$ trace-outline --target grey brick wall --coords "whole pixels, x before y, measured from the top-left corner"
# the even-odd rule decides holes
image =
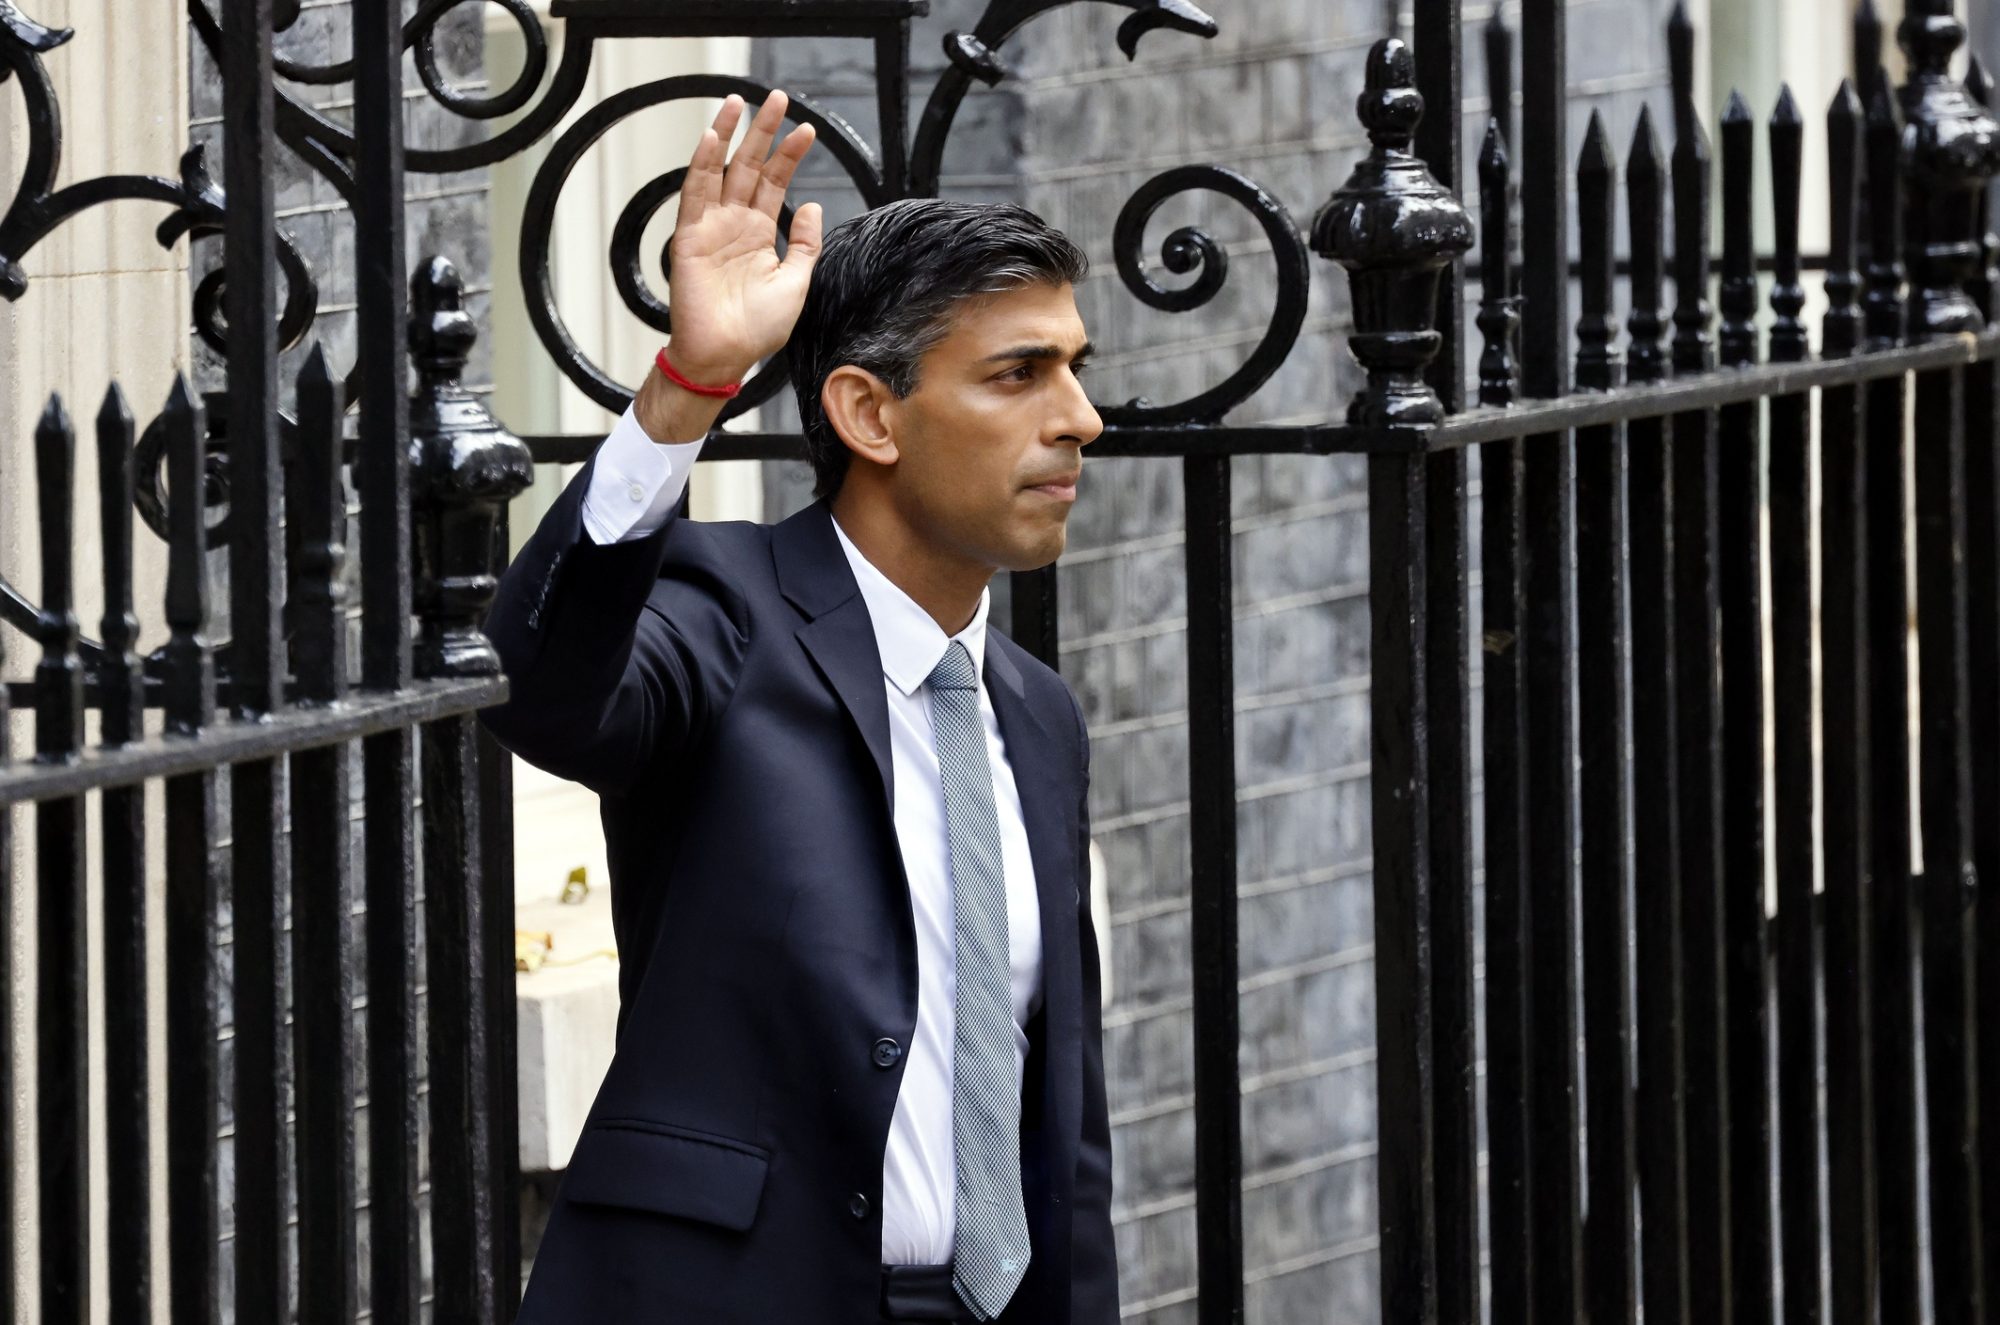
[[[1374,1036],[1368,761],[1368,632],[1365,472],[1355,458],[1240,457],[1233,468],[1236,708],[1238,728],[1242,1119],[1248,1320],[1270,1325],[1377,1319]],[[1275,291],[1268,244],[1247,213],[1216,194],[1183,195],[1156,214],[1141,252],[1163,284],[1186,282],[1159,269],[1159,240],[1180,225],[1198,223],[1229,247],[1230,280],[1213,303],[1191,314],[1155,313],[1123,288],[1109,246],[1115,215],[1143,181],[1176,164],[1215,161],[1260,181],[1303,227],[1366,146],[1353,112],[1367,45],[1397,25],[1408,35],[1408,9],[1366,0],[1257,0],[1208,7],[1223,25],[1214,41],[1155,32],[1129,64],[1114,44],[1122,8],[1079,4],[1041,17],[1004,51],[1018,77],[967,101],[941,188],[945,196],[1019,200],[1074,236],[1093,259],[1078,305],[1097,345],[1093,398],[1178,400],[1223,379],[1261,339]],[[1185,579],[1180,466],[1175,460],[1117,459],[1090,463],[1061,568],[1063,669],[1081,694],[1093,736],[1093,828],[1109,864],[1115,997],[1105,1016],[1123,1308],[1127,1319],[1169,1325],[1195,1320]],[[1651,0],[1574,0],[1570,8],[1571,144],[1579,147],[1591,108],[1601,108],[1622,150],[1642,100],[1665,110],[1664,5]],[[1316,260],[1306,328],[1287,365],[1236,417],[1239,422],[1301,422],[1337,414],[1360,376],[1345,348],[1348,290],[1339,270]],[[872,138],[875,120],[866,66],[795,44],[762,43],[756,75],[835,104]],[[1466,6],[1467,177],[1488,112],[1479,30],[1491,8]],[[939,0],[913,43],[920,65],[934,69],[942,32],[969,26],[982,7],[971,0]],[[774,519],[808,500],[803,465],[770,467],[768,515]],[[837,222],[858,207],[845,185],[818,176],[797,186]]]
[[[305,258],[318,282],[317,318],[300,343],[282,352],[279,371],[283,409],[291,411],[295,378],[315,343],[323,343],[337,372],[345,372],[356,360],[354,219],[334,189],[281,145],[277,153],[276,202],[280,226]],[[409,175],[406,188],[407,259],[411,270],[430,253],[444,254],[456,264],[465,284],[466,307],[484,331],[489,319],[490,258],[486,173],[483,169],[446,175]],[[351,0],[304,0],[298,21],[274,42],[278,56],[308,64],[331,64],[351,57]],[[457,7],[439,21],[435,50],[444,77],[463,91],[483,89],[483,28],[479,5]],[[222,185],[221,75],[198,39],[190,42],[189,141],[206,145],[211,172]],[[452,117],[421,87],[412,62],[405,60],[406,143],[411,147],[450,147],[486,136],[485,123]],[[346,126],[352,125],[352,84],[306,85],[280,82],[280,88]],[[212,561],[210,638],[219,641],[228,637],[227,557],[221,552]],[[194,343],[194,384],[203,392],[226,389],[226,363],[197,339]],[[482,333],[465,374],[466,384],[483,391],[491,381],[489,339]],[[351,978],[358,996],[366,961],[358,864],[353,879],[357,934]],[[220,238],[194,245],[191,274],[195,285],[223,262]],[[346,569],[350,615],[359,617],[358,560],[351,535]],[[222,1260],[225,1283],[233,1273],[233,1210],[224,1202]],[[366,1097],[365,1018],[357,1014],[356,1094]],[[361,785],[358,770],[353,783],[353,859],[362,860]],[[356,1109],[361,1138],[359,1182],[366,1202],[366,1103]],[[225,1188],[234,1162],[226,1125],[222,1165]],[[350,672],[358,675],[358,629],[350,629]],[[232,1043],[225,1036],[224,1087],[229,1090]],[[229,781],[217,784],[226,824]],[[360,1211],[360,1246],[367,1248],[367,1211]],[[234,1320],[234,1301],[223,1295],[223,1321]],[[429,1122],[420,1106],[420,1133],[427,1151]],[[405,21],[416,11],[416,0],[400,0]],[[369,1280],[364,1267],[359,1290],[365,1309]],[[426,1186],[422,1212],[428,1238],[429,1198]],[[425,1304],[429,1308],[429,1257],[425,1257]],[[280,912],[289,911],[289,898],[280,890]],[[221,960],[228,965],[228,941],[224,937]],[[280,958],[282,969],[291,965],[288,950]]]

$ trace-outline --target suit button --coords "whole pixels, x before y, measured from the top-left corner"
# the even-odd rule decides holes
[[[876,1041],[873,1047],[872,1060],[877,1067],[886,1069],[895,1066],[902,1056],[903,1051],[896,1039],[885,1037]]]
[[[869,1212],[870,1204],[866,1196],[862,1193],[856,1192],[850,1195],[848,1203],[849,1213],[857,1220],[863,1220],[867,1218]]]

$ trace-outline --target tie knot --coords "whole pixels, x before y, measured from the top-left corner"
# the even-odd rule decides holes
[[[962,642],[953,639],[938,663],[929,674],[928,680],[933,689],[962,690],[976,690],[976,676],[968,651]]]

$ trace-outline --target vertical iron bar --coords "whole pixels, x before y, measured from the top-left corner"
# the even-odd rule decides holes
[[[1922,878],[1922,1013],[1933,1318],[1953,1325],[1982,1325],[1986,1318],[1980,1224],[1974,1005],[1976,877],[1973,868],[1968,640],[1964,369],[1955,367],[1917,374],[1914,421],[1914,527],[1920,722]],[[1911,341],[1980,332],[1986,324],[1965,291],[1981,270],[1978,202],[1993,168],[1985,163],[2000,128],[1971,103],[1949,67],[1965,35],[1949,0],[1912,0],[1897,30],[1910,70],[1900,95],[1907,122],[1900,142],[1904,175],[1910,182],[1903,232],[1910,288],[1908,325]],[[1966,151],[1981,142],[1986,153]]]
[[[299,1163],[298,1292],[304,1315],[313,1320],[352,1321],[359,1306],[354,1215],[357,1202],[352,968],[351,745],[343,740],[292,756],[293,948],[296,993],[294,1016]],[[342,476],[342,397],[321,345],[315,345],[298,379],[298,491],[289,506],[300,530],[295,602],[299,700],[306,705],[339,704],[347,692],[346,602],[341,573],[345,558],[346,497]]]
[[[1676,704],[1682,880],[1690,1314],[1693,1320],[1728,1325],[1732,1312],[1722,840],[1722,698],[1719,666],[1718,463],[1715,414],[1706,410],[1677,414],[1672,420],[1675,518]],[[1673,161],[1676,308],[1673,359],[1677,374],[1713,368],[1713,345],[1708,328],[1710,152],[1691,94],[1693,30],[1684,5],[1676,3],[1668,28],[1675,79],[1678,128]]]
[[[226,119],[225,162],[228,353],[230,489],[230,689],[235,716],[253,722],[282,706],[285,662],[278,607],[283,585],[279,495],[273,73],[271,0],[241,0],[225,14],[221,55]],[[234,1134],[236,1309],[241,1320],[277,1320],[287,1313],[291,1279],[286,1125],[288,1070],[284,1045],[283,896],[287,863],[278,848],[283,816],[284,761],[265,759],[230,767],[232,876],[241,885],[232,897],[235,1126]]]
[[[90,1320],[89,1020],[84,797],[76,795],[36,803],[37,897],[36,971],[37,1151],[39,1192],[40,1318],[47,1321]],[[35,627],[42,652],[34,673],[36,761],[53,764],[75,762],[83,743],[83,675],[73,603],[74,433],[60,396],[51,395],[35,433],[43,601]]]
[[[1439,183],[1455,194],[1461,192],[1462,116],[1461,0],[1427,0],[1413,14],[1413,51],[1416,68],[1416,88],[1429,112],[1417,124],[1414,149]],[[1448,413],[1464,408],[1464,286],[1462,261],[1454,260],[1445,267],[1439,283],[1433,325],[1439,337],[1438,349],[1425,374]]]
[[[1821,394],[1821,593],[1824,971],[1830,1297],[1832,1325],[1863,1325],[1874,1320],[1877,1245],[1872,1047],[1872,878],[1869,731],[1867,472],[1859,435],[1861,394],[1855,387],[1837,387]],[[1854,354],[1861,345],[1859,244],[1863,109],[1851,83],[1844,80],[1827,113],[1831,217],[1822,353],[1829,358]]]
[[[1434,1029],[1431,935],[1430,770],[1426,740],[1428,703],[1426,465],[1421,457],[1374,456],[1369,459],[1372,651],[1371,722],[1379,1097],[1396,1103],[1380,1112],[1380,1151],[1396,1160],[1381,1167],[1382,1304],[1384,1325],[1435,1325],[1439,1321],[1434,1136],[1434,1062],[1429,1049]]]
[[[380,692],[401,689],[412,677],[408,413],[404,370],[406,278],[403,187],[402,38],[399,16],[384,6],[362,5],[354,9],[356,173],[355,219],[359,418],[354,480],[360,506],[361,685]],[[416,942],[415,735],[411,728],[371,735],[363,741],[367,987],[370,1310],[382,1325],[410,1325],[418,1319],[420,1279],[417,1084]]]
[[[1578,430],[1576,468],[1577,608],[1579,628],[1578,726],[1580,737],[1583,947],[1589,1220],[1584,1229],[1588,1320],[1604,1325],[1636,1321],[1638,1311],[1635,1209],[1636,1158],[1632,1064],[1634,1030],[1630,956],[1632,864],[1628,710],[1629,642],[1625,577],[1627,542],[1625,491],[1627,456],[1622,426],[1615,424]],[[1606,390],[1619,384],[1623,373],[1615,350],[1614,283],[1616,160],[1601,118],[1593,111],[1577,171],[1582,279],[1576,379],[1579,389]]]
[[[1059,573],[1057,562],[1035,570],[1010,573],[1011,615],[1011,637],[1050,668],[1059,668],[1059,622],[1058,611]]]
[[[1524,527],[1522,500],[1524,444],[1517,438],[1481,448],[1483,749],[1485,753],[1487,1114],[1491,1312],[1494,1325],[1528,1325],[1532,1320],[1533,1221],[1527,1198],[1530,1155],[1528,1080],[1531,1027],[1527,984],[1532,957],[1527,907],[1527,727],[1522,654]]]
[[[1514,399],[1515,368],[1512,349],[1518,327],[1518,302],[1513,294],[1515,278],[1512,264],[1511,169],[1499,120],[1489,120],[1478,164],[1481,210],[1482,301],[1476,322],[1482,336],[1479,401],[1482,405],[1505,406]]]
[[[1816,1325],[1823,1319],[1820,1247],[1825,1212],[1820,1187],[1819,1139],[1822,1125],[1818,1074],[1820,1054],[1816,941],[1814,705],[1810,397],[1801,393],[1770,400],[1769,497],[1772,642],[1774,847],[1778,902],[1776,954],[1781,1249],[1785,1325]],[[1807,354],[1798,242],[1803,120],[1787,87],[1769,123],[1777,258],[1772,292],[1771,358],[1775,362],[1801,362]]]
[[[1769,948],[1766,914],[1762,517],[1761,401],[1723,407],[1718,414],[1718,496],[1716,561],[1722,678],[1723,842],[1722,904],[1727,1064],[1731,1257],[1736,1317],[1746,1322],[1770,1320],[1773,1311],[1771,1199],[1770,1045],[1766,987]],[[1746,366],[1757,361],[1755,252],[1752,218],[1755,122],[1743,100],[1733,92],[1722,121],[1724,245],[1719,303],[1721,356],[1724,366]]]
[[[1917,1045],[1920,1034],[1914,990],[1908,670],[1909,603],[1907,598],[1905,377],[1872,381],[1865,389],[1863,436],[1868,498],[1868,619],[1866,631],[1871,689],[1870,798],[1873,861],[1874,1061],[1882,1325],[1915,1325],[1921,1312],[1917,1136]],[[1901,128],[1884,74],[1876,70],[1866,112],[1870,249],[1863,297],[1868,350],[1901,344],[1903,328],[1899,151]]]
[[[2000,903],[1993,890],[2000,885],[2000,815],[1991,812],[2000,802],[2000,694],[1992,684],[1976,684],[1970,689],[1968,723],[1972,736],[1972,850],[1975,873],[1986,895],[1977,904],[1977,1042],[1982,1232],[1981,1256],[1990,1273],[1985,1288],[1990,1315],[2000,1294],[1990,1278],[2000,1264],[2000,955]],[[1979,679],[2000,676],[2000,506],[2000,426],[2000,376],[1990,360],[1967,367],[1965,443],[1968,675]],[[1975,303],[1990,327],[2000,289],[2000,236],[1993,232],[1993,187],[1989,180],[1979,195],[1977,228],[1981,238],[1982,269],[1971,285]],[[1993,84],[1980,59],[1973,55],[1965,78],[1967,93],[1984,108],[1994,106]]]
[[[517,1304],[498,1300],[493,1251],[499,1214],[489,1199],[492,1160],[484,1086],[490,1080],[489,1043],[483,1014],[489,968],[482,955],[485,931],[477,797],[471,794],[476,770],[475,717],[464,715],[426,723],[422,731],[423,826],[422,851],[425,888],[425,948],[429,980],[431,1165],[431,1197],[441,1216],[432,1222],[437,1316],[472,1325],[497,1325]]]
[[[1560,433],[1529,438],[1525,444],[1523,512],[1526,531],[1524,669],[1531,728],[1528,752],[1529,913],[1536,959],[1530,966],[1532,1035],[1530,1204],[1534,1241],[1534,1319],[1538,1322],[1575,1321],[1580,1315],[1581,1254],[1576,979],[1577,910],[1576,655],[1576,600],[1573,436]],[[1567,254],[1569,175],[1567,144],[1566,10],[1558,0],[1525,0],[1523,11],[1523,392],[1530,397],[1559,397],[1569,388],[1569,334]]]
[[[1473,879],[1470,666],[1468,628],[1467,459],[1460,448],[1424,460],[1424,649],[1425,716],[1429,724],[1427,807],[1429,814],[1430,924],[1435,1252],[1439,1319],[1447,1322],[1480,1319],[1479,1177]],[[1415,149],[1442,188],[1462,192],[1462,17],[1460,0],[1444,0],[1417,10],[1413,34],[1417,89],[1428,112],[1418,123]],[[1455,257],[1440,274],[1434,323],[1441,345],[1426,374],[1446,412],[1458,412],[1465,403],[1463,262]]]
[[[1974,977],[1973,927],[1976,884],[1970,852],[1970,764],[1964,551],[1966,536],[1962,369],[1918,373],[1915,394],[1915,472],[1918,665],[1923,685],[1920,728],[1923,944],[1923,1010],[1931,1259],[1936,1321],[1975,1325],[1983,1321],[1980,1255],[1972,985]]]
[[[905,18],[878,34],[875,42],[877,109],[883,164],[884,197],[893,199],[903,197],[908,186],[908,144],[910,93],[910,24]]]
[[[219,942],[229,855],[211,845],[218,839],[217,770],[206,769],[169,778],[166,784],[166,1010],[168,1082],[168,1224],[172,1317],[175,1325],[210,1325],[221,1316],[219,1186],[220,1072],[218,1047],[224,980]],[[202,405],[179,373],[164,412],[168,472],[170,547],[165,614],[171,632],[165,652],[164,723],[169,737],[196,741],[215,718],[215,677],[209,645],[203,450],[206,434]]]
[[[116,1325],[151,1321],[153,1307],[151,1110],[145,800],[142,784],[105,789],[101,797],[102,919],[104,984],[106,1196],[109,1208],[121,1213],[107,1225],[109,1319]],[[134,651],[138,628],[132,596],[133,562],[134,420],[116,383],[111,384],[97,417],[103,609],[101,628],[104,656],[99,675],[101,744],[110,749],[142,738],[145,697],[141,662]]]
[[[1244,1312],[1240,1128],[1236,808],[1229,456],[1185,458],[1184,477],[1187,568],[1189,693],[1209,698],[1190,712],[1193,1006],[1195,1049],[1198,1315],[1201,1325],[1240,1325]]]
[[[1682,914],[1679,857],[1675,689],[1673,483],[1665,420],[1651,416],[1628,424],[1629,484],[1635,949],[1639,1049],[1637,1117],[1645,1320],[1676,1325],[1687,1323],[1686,1159],[1682,981]],[[1633,283],[1628,377],[1634,384],[1663,381],[1668,367],[1662,339],[1666,326],[1662,295],[1667,167],[1649,110],[1642,106],[1627,165]]]

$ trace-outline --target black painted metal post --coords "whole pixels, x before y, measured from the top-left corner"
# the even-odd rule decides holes
[[[116,1325],[149,1318],[153,1308],[151,1085],[149,948],[144,784],[107,788],[101,797],[102,905],[105,1061],[106,1194],[109,1208],[122,1212],[107,1229],[109,1317]],[[142,739],[145,697],[141,663],[134,650],[138,629],[133,602],[134,420],[116,383],[110,385],[97,417],[99,499],[104,611],[100,631],[104,652],[98,673],[101,743],[108,750]]]
[[[1911,774],[1908,732],[1909,630],[1906,538],[1907,380],[1899,375],[1869,382],[1864,395],[1861,443],[1867,472],[1868,616],[1866,630],[1870,687],[1869,801],[1872,859],[1873,1059],[1881,1325],[1916,1325],[1921,1312],[1917,1129],[1917,1047],[1921,1034],[1914,988]],[[1869,246],[1864,282],[1865,351],[1879,351],[1901,344],[1905,330],[1899,160],[1901,129],[1884,71],[1863,70],[1869,84],[1864,128]]]
[[[80,794],[36,803],[37,969],[36,1029],[40,1277],[40,1318],[45,1321],[90,1320],[90,1148],[88,1064],[89,1017],[84,798]],[[37,426],[35,441],[42,569],[42,605],[35,628],[42,652],[35,670],[35,757],[39,763],[67,763],[79,757],[83,742],[83,670],[77,654],[78,624],[73,608],[74,434],[60,397],[52,396]]]
[[[1799,393],[1772,398],[1769,419],[1769,498],[1772,643],[1774,848],[1778,907],[1776,944],[1780,1243],[1786,1325],[1817,1325],[1823,1318],[1820,1247],[1824,1224],[1819,1158],[1822,1127],[1815,859],[1814,638],[1810,395]],[[1789,88],[1784,88],[1769,124],[1777,257],[1771,300],[1770,358],[1775,362],[1798,362],[1807,358],[1798,240],[1804,124]]]
[[[223,26],[226,284],[229,406],[226,419],[230,482],[230,699],[236,719],[255,722],[283,707],[286,664],[279,611],[284,578],[279,542],[281,481],[278,455],[277,290],[274,183],[273,0],[244,0],[229,7]],[[231,766],[233,1015],[236,1310],[242,1320],[278,1320],[287,1312],[293,1269],[289,1236],[288,1054],[286,1048],[284,981],[280,959],[287,921],[281,903],[289,891],[289,861],[280,849],[285,797],[285,760],[252,759]]]
[[[1770,1320],[1774,1303],[1771,1203],[1770,1044],[1766,989],[1769,955],[1766,913],[1763,603],[1761,401],[1724,406],[1717,414],[1717,567],[1722,703],[1723,978],[1725,982],[1731,1256],[1736,1319],[1746,1322]],[[1719,342],[1723,366],[1747,367],[1757,361],[1755,252],[1752,221],[1755,120],[1741,97],[1732,93],[1721,122],[1723,239]]]
[[[1623,426],[1612,424],[1578,430],[1575,491],[1578,593],[1578,711],[1581,794],[1581,901],[1590,1220],[1584,1232],[1587,1319],[1606,1325],[1637,1320],[1634,1097],[1631,1070],[1634,1034],[1630,960],[1632,864],[1628,710],[1630,633],[1626,607],[1626,449]],[[1623,370],[1614,346],[1615,157],[1601,117],[1593,111],[1577,168],[1582,276],[1576,379],[1579,389],[1606,390],[1619,384]]]
[[[1379,1165],[1383,1320],[1428,1325],[1440,1319],[1436,1031],[1431,798],[1428,628],[1430,617],[1427,461],[1422,455],[1381,455],[1370,460],[1370,522],[1377,1008],[1381,1147]],[[1424,108],[1410,51],[1401,41],[1378,42],[1368,57],[1366,88],[1357,106],[1374,148],[1317,216],[1313,229],[1314,250],[1349,270],[1357,328],[1349,343],[1369,375],[1369,386],[1350,404],[1349,421],[1366,426],[1434,423],[1444,418],[1444,405],[1421,377],[1441,341],[1430,323],[1442,268],[1472,244],[1471,222],[1454,197],[1409,150]]]
[[[292,803],[294,1015],[299,1163],[298,1293],[310,1319],[350,1321],[359,1307],[356,1234],[355,1033],[351,976],[354,890],[350,831],[352,755],[348,742],[337,742],[294,754]],[[294,613],[298,698],[303,705],[333,706],[344,702],[348,690],[346,601],[342,580],[346,535],[346,492],[342,474],[344,400],[321,345],[314,346],[297,383],[299,453],[287,512],[299,538]]]
[[[1527,720],[1528,909],[1533,957],[1527,972],[1531,1023],[1529,1204],[1533,1230],[1533,1318],[1538,1324],[1577,1321],[1582,1309],[1580,1114],[1576,1046],[1579,1028],[1574,953],[1578,938],[1576,837],[1578,826],[1576,675],[1575,440],[1566,433],[1527,437],[1521,498],[1525,528],[1523,655]],[[1547,399],[1568,393],[1571,364],[1567,242],[1571,165],[1567,145],[1568,90],[1565,5],[1556,0],[1524,0],[1522,26],[1523,395]]]
[[[2000,455],[2000,374],[1990,360],[1966,369],[1966,433],[1968,652],[1969,674],[1976,679],[2000,676]],[[1986,883],[1977,910],[1977,1043],[1983,1260],[1990,1273],[1985,1287],[1989,1310],[1999,1289],[1990,1279],[2000,1262],[2000,956],[2000,906],[1990,881],[2000,880],[2000,815],[1974,812],[1973,857],[1977,877]],[[1970,691],[1969,719],[1972,753],[1972,795],[1974,808],[2000,805],[2000,693],[1993,685],[1975,684]],[[1992,180],[1981,191],[1978,222],[1984,267],[1973,283],[1975,301],[1988,325],[1992,325],[2000,292],[2000,240],[1994,231]],[[1970,58],[1965,89],[1982,107],[1994,105],[1993,81],[1976,55]]]
[[[174,1325],[212,1325],[221,1315],[219,1145],[221,1082],[218,1043],[224,982],[220,927],[227,886],[228,855],[213,845],[220,835],[216,768],[168,778],[166,786],[166,1014],[168,1065],[168,1234],[171,1259],[171,1312]],[[168,736],[195,741],[214,722],[217,696],[213,661],[207,637],[209,606],[205,537],[203,450],[206,430],[201,403],[178,373],[164,415],[169,485],[170,550],[164,614],[171,633],[165,649],[164,718]]]
[[[1977,882],[1973,867],[1966,580],[1965,396],[1962,367],[1918,374],[1915,411],[1915,537],[1921,703],[1922,967],[1930,1238],[1934,1310],[1937,1321],[1977,1325],[1985,1320],[1976,1094],[1974,917]],[[1981,268],[1980,195],[2000,159],[2000,127],[1973,103],[1947,67],[1964,34],[1948,0],[1920,0],[1909,7],[1897,32],[1912,71],[1900,94],[1907,127],[1902,139],[1905,255],[1912,287],[1907,317],[1912,340],[1981,330],[1985,322],[1965,290]]]
[[[1719,625],[1717,424],[1713,409],[1677,413],[1670,424],[1673,467],[1677,753],[1682,878],[1689,1276],[1691,1320],[1728,1325],[1732,1311],[1724,905],[1722,719]],[[1714,367],[1714,346],[1709,330],[1710,150],[1692,95],[1693,29],[1683,4],[1676,4],[1668,28],[1678,127],[1672,160],[1675,301],[1672,352],[1675,373],[1703,372]]]
[[[1877,1275],[1872,1059],[1872,876],[1870,843],[1869,668],[1867,649],[1867,474],[1859,434],[1861,393],[1852,386],[1826,389],[1821,396],[1821,650],[1824,915],[1823,964],[1826,1018],[1826,1117],[1831,1321],[1836,1325],[1862,1325],[1873,1320]],[[1822,353],[1828,358],[1852,355],[1861,345],[1859,243],[1863,108],[1850,82],[1843,82],[1827,113],[1831,216]]]
[[[493,771],[483,762],[474,719],[463,716],[425,727],[423,836],[427,892],[427,955],[432,964],[430,1016],[433,1189],[442,1207],[467,1213],[433,1225],[439,1296],[457,1318],[484,1321],[510,1316],[518,1296],[515,1116],[518,1094],[514,1049],[512,930],[513,878],[485,858],[483,779]],[[500,671],[498,656],[478,628],[497,584],[493,552],[501,509],[533,479],[530,454],[459,381],[478,330],[461,306],[462,283],[449,260],[433,254],[410,279],[410,348],[419,381],[409,409],[412,448],[413,600],[420,622],[413,658],[419,677],[494,675]]]
[[[1681,881],[1679,859],[1672,469],[1665,419],[1651,416],[1627,424],[1630,571],[1635,953],[1639,1088],[1636,1111],[1641,1212],[1641,1289],[1646,1321],[1685,1325],[1687,1314],[1686,1152]],[[1648,109],[1641,107],[1627,168],[1632,274],[1628,379],[1635,384],[1663,381],[1669,364],[1662,338],[1668,326],[1662,298],[1667,163]]]
[[[1523,521],[1520,494],[1524,449],[1519,438],[1480,447],[1482,550],[1481,674],[1484,688],[1486,1029],[1489,1242],[1491,1247],[1491,1308],[1496,1325],[1514,1325],[1527,1319],[1532,1222],[1527,1206],[1527,1083],[1528,1010],[1524,984],[1527,957],[1525,777],[1526,715],[1521,699],[1521,653]],[[1481,155],[1483,298],[1478,324],[1483,335],[1481,404],[1506,405],[1514,399],[1516,369],[1512,355],[1519,324],[1510,172],[1501,118],[1491,121]],[[1497,33],[1506,34],[1497,12],[1488,29],[1491,62]]]
[[[1188,457],[1183,461],[1187,569],[1189,694],[1207,697],[1207,704],[1190,706],[1191,890],[1195,1063],[1198,1319],[1201,1325],[1239,1325],[1244,1318],[1239,1055],[1236,800],[1230,502],[1231,459],[1226,456]]]
[[[1425,680],[1428,686],[1431,915],[1438,1303],[1441,1321],[1480,1319],[1479,1183],[1472,814],[1472,753],[1468,573],[1467,454],[1453,447],[1425,460]],[[1415,14],[1414,47],[1417,91],[1433,112],[1419,121],[1413,146],[1442,188],[1461,193],[1462,28],[1459,0],[1425,5]],[[1439,274],[1436,319],[1441,344],[1426,376],[1448,414],[1465,407],[1463,268],[1455,253]]]
[[[376,692],[400,689],[412,680],[411,599],[407,397],[404,390],[405,316],[403,61],[400,17],[385,6],[361,5],[354,9],[356,176],[355,228],[359,415],[353,481],[359,499],[360,685]],[[417,791],[415,729],[402,728],[367,737],[363,743],[367,986],[370,1302],[372,1316],[386,1325],[413,1325],[418,1320],[420,1284],[415,925],[418,863],[412,810]]]

